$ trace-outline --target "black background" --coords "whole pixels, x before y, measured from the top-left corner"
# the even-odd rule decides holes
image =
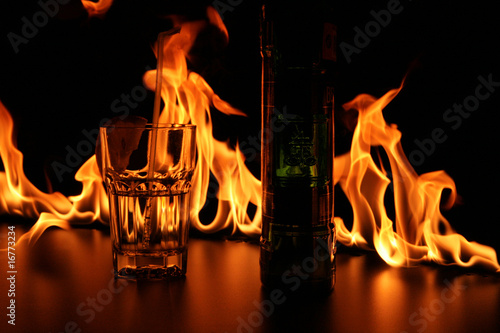
[[[403,147],[407,155],[418,148],[414,141],[428,139],[435,128],[442,128],[447,137],[445,142],[436,144],[435,148],[415,170],[420,173],[444,169],[455,181],[463,202],[446,213],[455,229],[469,238],[499,248],[500,236],[494,227],[500,220],[497,213],[500,199],[497,157],[499,151],[498,126],[500,99],[500,86],[456,129],[442,119],[445,111],[475,93],[479,75],[500,83],[498,36],[500,28],[497,11],[493,2],[430,1],[400,0],[401,12],[392,16],[391,21],[348,61],[342,51],[338,50],[339,68],[336,104],[341,105],[362,92],[380,96],[390,89],[398,87],[407,74],[406,87],[384,112],[387,123],[396,123],[403,134]],[[59,11],[15,52],[8,38],[9,33],[22,34],[23,16],[32,22],[33,15],[42,9],[36,1],[2,2],[0,10],[0,99],[15,118],[18,148],[24,153],[25,173],[40,189],[60,191],[68,195],[79,193],[81,187],[73,178],[78,166],[63,175],[63,182],[59,181],[51,166],[54,161],[64,163],[68,153],[67,147],[76,149],[79,143],[87,139],[83,132],[97,128],[101,120],[115,116],[111,106],[114,101],[141,85],[142,75],[147,67],[155,68],[155,60],[151,46],[157,33],[171,26],[160,16],[171,13],[182,13],[192,18],[204,16],[203,6],[213,1],[116,1],[104,18],[89,18],[79,2],[73,1],[59,7]],[[223,48],[205,41],[220,40],[216,33],[208,33],[202,44],[200,61],[192,66],[202,74],[221,97],[248,114],[248,118],[228,117],[215,113],[214,118],[217,138],[245,139],[258,136],[260,123],[260,62],[258,32],[259,1],[240,0],[221,14],[229,32],[229,44]],[[338,42],[354,45],[355,28],[365,29],[366,24],[375,19],[370,12],[386,9],[390,1],[334,1],[337,10]],[[336,111],[337,153],[347,151],[350,137],[348,119],[338,107]],[[151,118],[153,94],[129,112]],[[336,215],[349,217],[349,210],[339,196]],[[248,164],[258,174],[258,158]],[[81,164],[89,157],[82,156]]]

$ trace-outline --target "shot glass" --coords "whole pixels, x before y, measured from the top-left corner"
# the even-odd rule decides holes
[[[130,122],[118,122],[100,128],[98,163],[104,180],[109,201],[113,263],[116,277],[144,279],[166,279],[185,276],[187,267],[191,180],[196,162],[195,126],[186,124],[161,124],[155,125]]]

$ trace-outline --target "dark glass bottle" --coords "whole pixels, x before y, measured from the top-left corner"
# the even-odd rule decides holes
[[[263,214],[260,258],[261,280],[264,286],[270,288],[280,288],[284,291],[329,292],[335,284],[335,229],[333,221],[333,168],[334,144],[333,121],[333,86],[336,67],[336,28],[332,21],[333,13],[328,1],[316,0],[307,3],[296,0],[264,0],[261,19],[262,89],[262,160]]]

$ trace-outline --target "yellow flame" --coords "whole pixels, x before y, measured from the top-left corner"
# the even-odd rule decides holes
[[[199,32],[208,24],[204,21],[184,22],[176,21],[181,27],[180,32],[169,37],[161,48],[163,58],[161,95],[165,105],[159,117],[159,122],[178,123],[191,123],[197,125],[197,143],[198,159],[196,169],[193,175],[191,222],[194,227],[206,233],[211,233],[230,228],[233,234],[239,230],[247,235],[256,236],[260,233],[260,214],[255,214],[251,218],[248,213],[248,206],[252,204],[260,207],[261,189],[260,181],[253,176],[244,163],[244,157],[239,148],[233,149],[226,143],[214,139],[212,125],[211,106],[226,114],[244,116],[243,112],[234,108],[218,96],[201,76],[194,72],[188,70],[186,59],[189,59],[189,52]],[[218,196],[218,209],[215,218],[210,223],[202,222],[199,217],[199,213],[206,204],[207,193],[210,182],[210,173],[216,178],[219,189]],[[146,72],[144,79],[145,84],[154,91],[155,87],[156,70]],[[213,12],[209,9],[207,14],[212,17],[209,24],[219,24],[220,31],[227,36],[227,32],[221,21],[216,19]]]
[[[387,263],[394,266],[410,266],[424,262],[435,262],[439,264],[457,264],[463,266],[477,265],[500,272],[495,249],[473,242],[469,242],[462,236],[456,233],[441,212],[440,207],[443,192],[446,188],[451,192],[447,203],[450,207],[456,199],[456,190],[454,182],[443,170],[418,175],[412,167],[404,154],[401,143],[401,133],[395,125],[388,125],[384,120],[382,111],[387,104],[394,99],[402,87],[391,90],[379,99],[365,94],[357,96],[354,100],[344,105],[345,110],[354,109],[358,111],[358,122],[354,132],[350,152],[336,159],[336,178],[352,205],[354,217],[352,229],[349,231],[341,219],[337,219],[337,235],[340,242],[349,246],[355,246],[366,249],[374,248]],[[393,180],[388,179],[386,169],[377,165],[371,154],[372,147],[381,147],[387,155]],[[394,189],[395,222],[389,218],[385,208],[384,199],[390,183]]]

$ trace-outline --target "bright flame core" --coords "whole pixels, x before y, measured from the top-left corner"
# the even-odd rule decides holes
[[[455,183],[447,174],[440,171],[417,175],[404,154],[400,141],[401,134],[394,125],[387,125],[381,111],[400,91],[402,87],[390,91],[379,99],[363,94],[343,106],[346,110],[355,109],[359,113],[350,152],[335,159],[335,183],[340,184],[352,206],[354,219],[350,231],[340,217],[336,217],[337,237],[342,244],[376,251],[389,264],[395,266],[410,266],[425,262],[466,266],[478,265],[493,271],[500,272],[495,249],[469,241],[455,232],[439,210],[444,189],[451,191],[446,205],[452,206],[456,197]],[[188,70],[186,59],[198,33],[207,24],[216,25],[227,38],[227,31],[215,10],[209,7],[207,14],[209,22],[178,22],[182,29],[166,41],[161,49],[163,60],[161,96],[164,103],[159,122],[191,123],[197,125],[197,166],[193,177],[191,221],[194,228],[206,233],[228,230],[254,237],[259,235],[261,230],[261,182],[246,168],[244,156],[237,145],[234,150],[228,143],[213,139],[211,109],[215,108],[228,115],[245,115],[219,98],[200,75]],[[109,214],[107,199],[94,155],[81,167],[74,178],[84,186],[79,196],[67,197],[60,193],[43,193],[30,183],[23,171],[23,155],[14,145],[12,117],[0,101],[0,155],[5,171],[0,171],[0,214],[13,214],[39,218],[33,228],[19,239],[35,242],[47,227],[56,226],[67,229],[73,224],[87,224],[97,221],[106,223]],[[206,204],[211,173],[216,180],[219,188],[217,214],[210,223],[200,221],[199,214]],[[391,182],[394,193],[395,222],[388,217],[384,203],[386,194]],[[372,158],[372,147],[379,147],[384,150],[389,162],[392,182],[382,162],[378,163]],[[148,71],[144,76],[144,83],[152,89],[156,88],[156,71]],[[257,209],[251,217],[248,212],[251,205]],[[103,7],[112,2],[98,2]]]
[[[443,191],[447,189],[451,191],[445,206],[450,207],[454,204],[456,197],[455,183],[444,171],[438,171],[417,175],[404,154],[401,143],[401,133],[395,125],[388,125],[383,118],[382,109],[393,100],[402,87],[391,90],[379,99],[365,94],[359,95],[352,101],[343,105],[346,110],[354,109],[358,111],[358,121],[353,136],[350,153],[335,159],[335,177],[352,205],[354,217],[352,230],[348,230],[341,219],[337,218],[337,237],[341,243],[366,249],[374,248],[387,263],[394,266],[410,266],[424,262],[435,262],[439,264],[456,264],[469,267],[477,265],[500,272],[495,249],[473,242],[469,242],[462,236],[454,232],[446,218],[441,214],[440,207]],[[371,155],[372,147],[381,147],[388,157],[392,178],[391,182],[381,162],[379,167]],[[384,199],[390,183],[394,192],[395,222],[388,217],[384,203]]]

